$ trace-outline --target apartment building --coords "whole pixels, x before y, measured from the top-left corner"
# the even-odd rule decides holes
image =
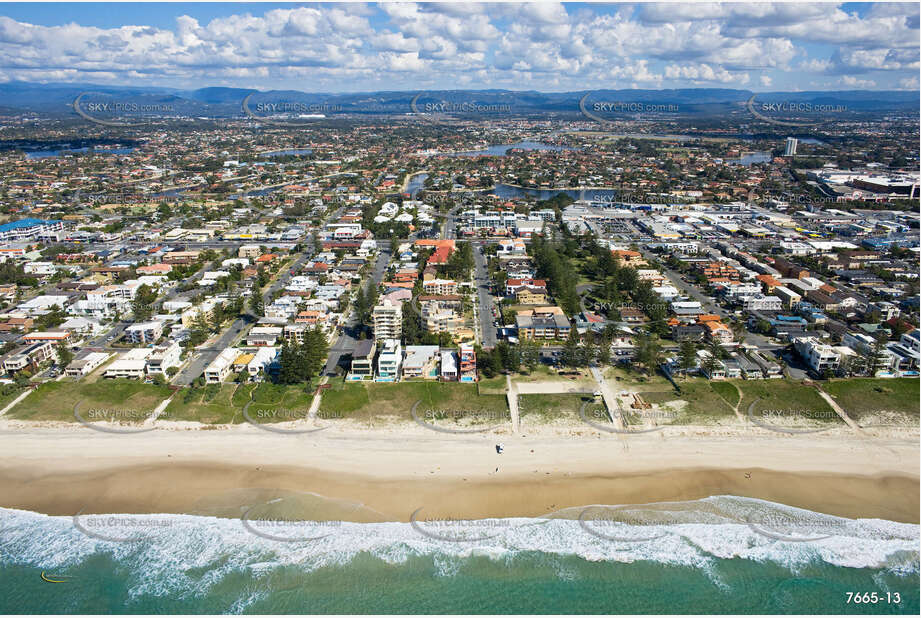
[[[457,330],[463,326],[464,322],[463,316],[457,313],[452,309],[436,301],[421,303],[421,313],[423,330],[427,333],[448,333],[453,335]]]
[[[402,348],[399,339],[386,339],[381,341],[381,346],[377,361],[377,375],[375,380],[379,382],[395,382],[399,379],[402,360]]]
[[[90,373],[100,366],[111,357],[111,354],[103,352],[84,352],[79,355],[69,364],[65,370],[65,375],[72,378],[77,379]]]
[[[43,362],[51,358],[55,355],[54,347],[51,342],[43,341],[39,341],[21,347],[13,351],[3,358],[3,370],[7,373],[11,374],[25,369],[32,370],[36,368]]]
[[[59,220],[46,220],[31,218],[27,218],[21,220],[0,225],[0,242],[17,242],[37,238],[44,234],[63,231],[64,227],[63,221]]]
[[[826,370],[836,370],[840,361],[840,356],[833,347],[819,342],[815,337],[798,337],[793,340],[795,350],[803,359],[811,369],[818,373],[822,373]]]
[[[385,298],[381,303],[374,307],[372,311],[372,315],[374,334],[377,339],[400,339],[402,332],[402,305],[399,303],[393,303]]]
[[[163,323],[158,321],[151,321],[131,325],[125,328],[125,340],[131,343],[140,344],[154,343],[162,337],[163,331]]]
[[[406,346],[405,355],[402,365],[402,379],[438,379],[437,363],[439,359],[439,346],[416,345]]]
[[[477,361],[475,351],[472,344],[467,343],[459,345],[459,382],[478,382],[477,369]]]
[[[211,384],[218,384],[223,382],[230,374],[232,370],[234,362],[239,355],[239,350],[232,348],[226,348],[205,368],[204,375],[206,383]]]
[[[354,381],[371,380],[374,378],[374,360],[377,347],[375,339],[365,339],[358,342],[352,354],[351,368],[346,380]]]
[[[170,367],[178,367],[181,363],[181,348],[178,342],[170,342],[163,345],[155,346],[151,354],[147,360],[147,366],[146,370],[148,374],[161,374],[165,375]]]
[[[149,348],[133,348],[124,353],[107,367],[102,377],[109,378],[142,379],[146,376],[147,359],[153,354],[153,349]]]
[[[457,293],[457,282],[452,280],[444,279],[432,279],[423,281],[423,289],[425,294],[444,295],[453,295]]]
[[[527,310],[519,311],[516,316],[516,324],[519,338],[538,339],[564,339],[568,337],[571,326],[562,309],[555,306],[545,306]]]

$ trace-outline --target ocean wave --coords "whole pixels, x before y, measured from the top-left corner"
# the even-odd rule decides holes
[[[882,569],[900,575],[919,573],[919,526],[877,519],[845,519],[752,498],[717,496],[700,500],[639,505],[595,505],[566,509],[540,517],[455,521],[445,520],[408,523],[342,523],[307,541],[283,542],[252,534],[239,520],[191,515],[134,515],[88,516],[81,530],[71,517],[45,515],[22,510],[0,509],[0,564],[34,565],[59,571],[78,566],[92,556],[103,553],[127,569],[131,578],[130,595],[198,595],[236,572],[258,577],[276,569],[293,567],[307,571],[348,563],[359,555],[369,555],[390,564],[402,564],[415,557],[431,556],[440,577],[452,577],[466,558],[483,557],[500,562],[538,553],[561,557],[576,556],[588,561],[632,562],[645,561],[692,567],[711,573],[719,559],[742,559],[779,564],[794,572],[818,561],[841,567]],[[129,530],[97,536],[85,533],[100,521]],[[230,611],[239,611],[259,598],[255,592]],[[307,522],[293,522],[302,531]]]

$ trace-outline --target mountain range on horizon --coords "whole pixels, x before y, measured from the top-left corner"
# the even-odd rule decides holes
[[[306,105],[330,105],[344,112],[362,113],[370,110],[388,112],[410,112],[415,100],[497,106],[524,113],[579,113],[579,102],[587,96],[590,101],[609,101],[678,106],[680,114],[703,115],[741,109],[754,95],[763,104],[780,102],[841,107],[853,113],[886,112],[918,110],[919,92],[898,90],[886,91],[850,90],[844,91],[756,92],[748,90],[717,88],[588,90],[560,92],[497,90],[398,90],[346,93],[315,93],[292,90],[259,91],[254,89],[226,87],[206,87],[190,90],[149,86],[110,86],[87,83],[60,83],[0,82],[0,109],[7,113],[31,112],[44,114],[73,113],[74,100],[83,93],[87,100],[116,99],[144,105],[168,105],[176,115],[227,117],[241,114],[241,104],[251,94],[254,101],[281,101]]]

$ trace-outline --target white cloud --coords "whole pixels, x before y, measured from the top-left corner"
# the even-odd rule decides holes
[[[412,89],[418,84],[437,87],[502,87],[520,89],[626,87],[632,84],[674,87],[714,84],[741,87],[750,81],[749,71],[771,69],[771,77],[760,76],[760,84],[791,89],[810,87],[813,74],[823,74],[854,87],[896,88],[916,78],[919,67],[917,4],[874,4],[863,16],[830,4],[745,3],[647,4],[610,7],[566,5],[548,2],[515,4],[425,3],[340,4],[272,9],[263,14],[233,13],[202,23],[189,16],[178,17],[173,27],[161,28],[139,23],[104,29],[72,23],[44,27],[0,16],[0,73],[10,79],[33,80],[100,81],[198,87],[216,78],[265,87],[302,87],[306,77],[315,89]]]

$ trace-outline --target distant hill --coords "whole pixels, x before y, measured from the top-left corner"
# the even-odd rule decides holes
[[[713,114],[728,110],[740,110],[755,93],[758,103],[791,102],[842,106],[853,112],[888,112],[918,109],[918,93],[907,91],[834,91],[754,93],[747,90],[713,88],[652,90],[632,89],[556,92],[496,90],[387,91],[355,93],[314,93],[287,90],[261,92],[250,89],[219,87],[208,87],[192,90],[138,86],[109,86],[86,83],[43,84],[24,82],[0,83],[0,108],[8,112],[27,111],[50,114],[73,114],[72,104],[80,94],[141,103],[169,103],[178,115],[216,117],[240,116],[242,100],[252,93],[254,101],[281,101],[334,106],[340,111],[361,113],[371,110],[399,113],[410,113],[413,100],[421,94],[420,100],[507,106],[514,113],[578,113],[580,100],[587,95],[594,101],[609,101],[678,105],[681,115]]]

